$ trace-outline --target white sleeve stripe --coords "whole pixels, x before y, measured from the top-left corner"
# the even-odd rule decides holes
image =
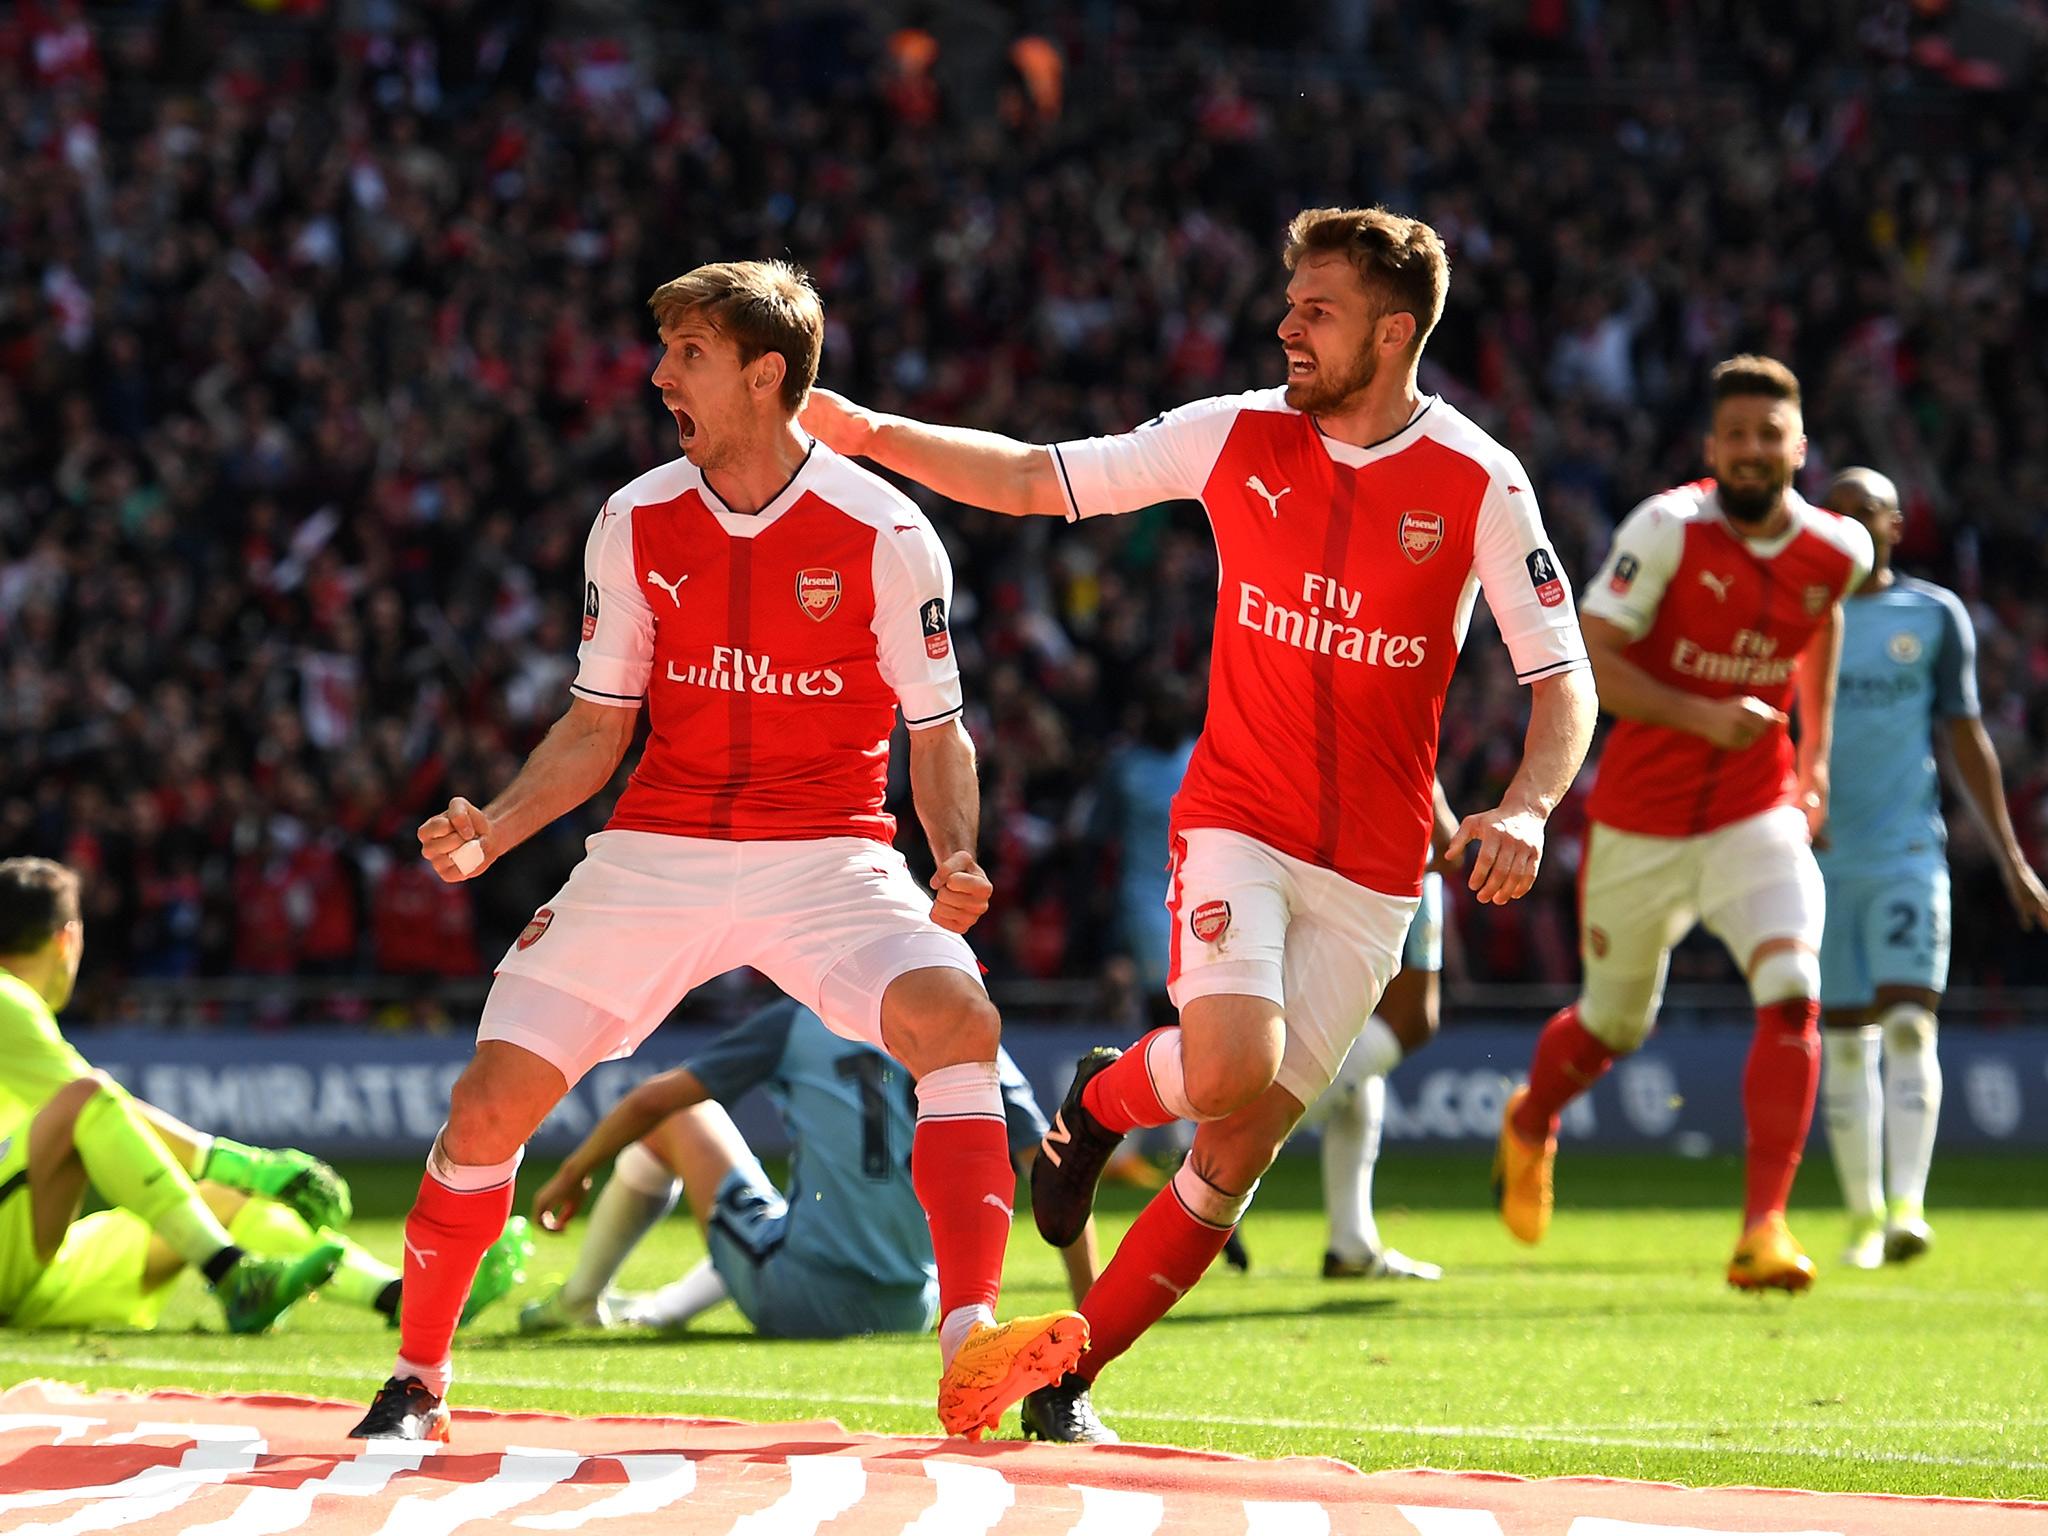
[[[1589,658],[1583,656],[1549,664],[1525,673],[1517,673],[1517,683],[1527,683],[1589,665]]]
[[[964,714],[964,704],[955,706],[936,715],[912,719],[906,713],[905,720],[906,726],[914,729],[927,727],[948,721]]]
[[[645,695],[627,695],[615,694],[593,689],[579,683],[572,682],[571,691],[579,696],[623,703],[636,704],[644,702]]]
[[[1057,473],[1067,502],[1070,509],[1066,520],[1072,522],[1080,520],[1082,515],[1072,488],[1070,479],[1058,443],[1049,445],[1054,459]]]

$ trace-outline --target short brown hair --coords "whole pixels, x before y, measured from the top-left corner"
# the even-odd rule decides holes
[[[1370,208],[1315,208],[1303,210],[1288,224],[1283,259],[1289,273],[1310,256],[1334,253],[1348,257],[1367,291],[1380,303],[1380,314],[1410,313],[1418,326],[1412,348],[1417,353],[1443,313],[1451,268],[1440,237],[1429,224],[1375,206]]]
[[[803,269],[782,260],[751,260],[703,265],[658,287],[648,301],[659,328],[666,329],[692,315],[702,317],[717,333],[736,342],[743,365],[771,351],[782,354],[786,367],[781,399],[792,412],[799,409],[816,378],[823,337],[822,304]]]
[[[41,857],[17,857],[0,861],[0,955],[19,956],[37,953],[65,925],[80,918],[80,880],[76,873],[61,863]]]
[[[1741,396],[1757,396],[1788,401],[1797,407],[1802,403],[1799,382],[1789,367],[1773,358],[1757,354],[1740,354],[1717,364],[1710,375],[1712,404],[1717,406],[1726,399]]]

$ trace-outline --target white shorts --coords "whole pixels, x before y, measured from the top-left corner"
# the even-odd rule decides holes
[[[1287,1037],[1276,1081],[1306,1107],[1324,1092],[1400,964],[1406,936],[1419,898],[1378,893],[1235,831],[1197,827],[1175,838],[1167,906],[1173,925],[1168,991],[1177,1009],[1198,997],[1229,994],[1263,997],[1282,1007]]]
[[[1671,949],[1697,923],[1704,922],[1747,974],[1759,947],[1772,940],[1791,941],[1818,953],[1826,908],[1823,881],[1809,844],[1805,817],[1796,806],[1782,806],[1695,837],[1657,837],[1593,824],[1582,868],[1581,941],[1583,967],[1582,1020],[1587,1030],[1610,1045],[1632,1050],[1649,1031],[1661,997]]]
[[[731,841],[609,829],[587,839],[586,854],[557,895],[541,907],[500,963],[477,1037],[519,1044],[559,1066],[572,1083],[597,1062],[629,1055],[691,989],[725,971],[752,966],[841,1035],[881,1047],[881,996],[895,977],[922,968],[951,967],[979,980],[979,966],[965,939],[932,921],[930,900],[893,847],[860,836],[786,841]],[[550,993],[567,993],[587,1006],[565,1010]]]

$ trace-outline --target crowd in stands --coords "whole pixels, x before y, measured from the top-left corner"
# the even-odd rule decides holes
[[[486,800],[566,704],[586,528],[608,491],[675,451],[653,390],[648,292],[700,260],[785,252],[810,269],[827,303],[824,380],[876,405],[1046,440],[1128,428],[1176,402],[1278,381],[1279,229],[1299,206],[1378,201],[1428,218],[1447,239],[1455,277],[1422,378],[1521,454],[1569,572],[1582,581],[1635,500],[1697,474],[1707,368],[1738,349],[1787,359],[1806,384],[1810,493],[1851,462],[1893,475],[1908,511],[1901,567],[1958,588],[1977,622],[1985,710],[2033,859],[2048,863],[2048,167],[2042,117],[1938,25],[1950,6],[1463,3],[1042,4],[1013,8],[761,4],[691,9],[693,32],[659,30],[634,9],[379,0],[254,11],[183,0],[122,10],[39,0],[0,20],[0,851],[58,855],[89,874],[88,1009],[117,1014],[130,977],[478,974],[558,882],[609,805],[607,794],[468,887],[443,887],[418,860],[412,828],[455,792]],[[1099,977],[1133,946],[1118,894],[1164,857],[1131,752],[1168,753],[1199,702],[1216,567],[1199,509],[1182,505],[1067,528],[928,504],[959,570],[954,624],[984,770],[984,851],[1000,895],[977,943],[997,980]],[[1565,808],[1536,895],[1507,910],[1454,904],[1453,975],[1495,982],[1572,980],[1576,806]],[[1524,702],[1481,611],[1445,715],[1442,772],[1456,807],[1489,805],[1518,760]],[[1974,830],[1957,816],[1957,982],[2048,983],[2048,938],[2020,939]],[[2004,66],[2041,55],[2040,7],[2016,6]],[[1721,974],[1704,947],[1679,972]]]

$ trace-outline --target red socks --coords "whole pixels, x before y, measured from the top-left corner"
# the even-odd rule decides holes
[[[943,1068],[927,1074],[918,1084],[919,1110],[912,1147],[912,1183],[928,1220],[938,1270],[942,1319],[962,1307],[985,1306],[993,1312],[1000,1290],[1002,1267],[1011,1225],[1016,1186],[994,1063],[976,1063]]]
[[[1150,1031],[1122,1055],[1120,1059],[1091,1079],[1082,1093],[1082,1105],[1106,1130],[1125,1135],[1134,1128],[1166,1125],[1181,1117],[1163,1102],[1148,1065],[1148,1049],[1163,1036],[1179,1034],[1177,1025]]]
[[[1758,1023],[1742,1081],[1747,1130],[1747,1168],[1744,1231],[1766,1215],[1785,1209],[1810,1127],[1821,1069],[1818,1030],[1821,1007],[1815,999],[1794,999],[1758,1008]]]
[[[509,1170],[502,1181],[480,1190],[457,1190],[427,1171],[423,1176],[416,1202],[405,1224],[399,1355],[412,1365],[441,1374],[442,1381],[425,1383],[439,1395],[446,1396],[446,1370],[453,1333],[485,1250],[502,1234],[513,1203],[514,1180]]]
[[[1215,1226],[1192,1215],[1175,1187],[1179,1174],[1149,1202],[1118,1247],[1112,1261],[1092,1286],[1080,1310],[1089,1323],[1090,1344],[1078,1363],[1077,1371],[1092,1383],[1107,1364],[1124,1352],[1198,1281],[1223,1248],[1233,1228]]]
[[[1551,1017],[1541,1034],[1529,1069],[1529,1091],[1513,1118],[1514,1130],[1527,1142],[1540,1144],[1556,1133],[1561,1110],[1605,1074],[1617,1054],[1586,1032],[1580,1022],[1576,1003]]]

